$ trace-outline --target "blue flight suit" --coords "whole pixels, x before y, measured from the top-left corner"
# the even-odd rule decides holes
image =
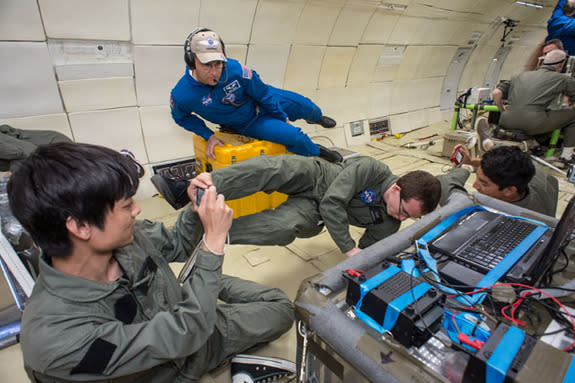
[[[286,122],[286,118],[292,121],[299,119],[316,122],[322,117],[321,109],[309,99],[296,93],[272,87],[264,83],[256,72],[233,59],[228,58],[217,85],[212,86],[201,83],[194,79],[188,68],[171,92],[170,104],[172,117],[178,125],[199,135],[207,141],[213,133],[196,114],[209,121],[246,136],[278,143],[285,145],[288,151],[305,156],[319,156],[319,149],[301,129]]]
[[[551,16],[548,20],[547,31],[548,29],[548,34],[546,41],[557,38],[561,40],[565,48],[570,55],[575,55],[575,17],[566,16],[563,11],[563,7],[566,1],[567,0],[559,0]]]

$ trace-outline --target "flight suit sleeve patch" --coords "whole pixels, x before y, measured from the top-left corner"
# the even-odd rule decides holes
[[[72,375],[84,373],[93,374],[102,374],[111,359],[114,352],[117,347],[116,345],[102,339],[98,337],[91,345],[87,352],[78,365],[71,370],[70,374]]]

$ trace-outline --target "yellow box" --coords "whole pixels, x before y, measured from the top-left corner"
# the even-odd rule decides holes
[[[224,147],[216,146],[214,152],[216,159],[212,160],[206,156],[206,142],[201,136],[193,135],[196,166],[196,173],[206,172],[210,172],[215,169],[219,169],[250,158],[264,154],[269,155],[287,154],[288,153],[284,145],[251,138],[236,134],[215,132],[217,138],[224,143]],[[288,196],[282,193],[276,192],[269,194],[262,192],[257,193],[238,199],[226,201],[227,203],[234,211],[234,218],[260,212],[267,209],[275,208],[286,200]]]

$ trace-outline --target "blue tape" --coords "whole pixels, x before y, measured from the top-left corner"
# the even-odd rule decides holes
[[[397,267],[392,265],[388,267],[388,268],[377,274],[360,285],[360,297],[358,301],[355,306],[354,312],[356,316],[370,327],[376,331],[381,334],[386,331],[383,327],[374,320],[368,315],[361,311],[361,307],[364,297],[374,288],[378,286],[386,280],[399,272],[401,270]]]
[[[525,332],[516,327],[510,326],[500,341],[497,347],[487,361],[486,372],[486,383],[501,383],[504,381],[507,372],[512,363],[512,362],[524,341]]]
[[[392,265],[386,269],[369,279],[360,285],[360,297],[355,306],[354,312],[356,316],[374,330],[381,334],[392,329],[395,325],[401,311],[425,294],[432,286],[425,283],[420,283],[415,286],[388,304],[384,317],[384,321],[381,325],[368,315],[361,311],[361,308],[364,297],[372,290],[402,270],[397,267]]]
[[[511,218],[524,220],[539,225],[511,251],[491,270],[481,279],[477,286],[479,288],[486,287],[494,284],[510,270],[514,265],[544,233],[548,229],[547,225],[539,221],[523,217],[513,217]],[[446,218],[421,237],[415,244],[419,244],[418,249],[418,255],[432,272],[436,280],[439,281],[439,277],[435,260],[429,253],[427,249],[427,242],[431,241],[459,219],[465,215],[472,212],[486,209],[478,205],[473,205],[457,212]],[[464,304],[473,305],[482,302],[488,293],[483,292],[470,296],[461,296],[455,299]],[[440,285],[440,288],[444,291],[453,294],[460,294],[457,291]],[[425,249],[420,248],[425,246]]]
[[[572,357],[571,362],[567,371],[567,373],[564,378],[563,381],[565,383],[574,382],[575,380],[575,357]]]
[[[417,268],[414,259],[405,259],[401,261],[401,267],[402,271],[406,272],[406,273],[415,278],[419,277],[421,274]]]
[[[392,329],[395,325],[399,316],[399,313],[403,310],[410,304],[416,301],[428,291],[432,287],[426,283],[420,283],[414,287],[395,299],[391,302],[387,306],[384,318],[383,327],[384,331],[388,331]]]

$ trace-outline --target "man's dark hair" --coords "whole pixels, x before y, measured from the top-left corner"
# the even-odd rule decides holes
[[[438,179],[426,171],[417,170],[407,173],[399,178],[396,183],[401,189],[400,198],[405,201],[415,199],[422,202],[422,214],[427,214],[434,210],[438,204],[441,196],[441,185]]]
[[[551,39],[545,42],[543,46],[554,45],[559,49],[562,50],[564,50],[564,46],[561,40],[557,38],[553,39]]]
[[[516,186],[518,193],[522,194],[526,192],[528,184],[535,174],[535,167],[529,155],[515,146],[500,146],[491,149],[483,155],[480,165],[484,174],[502,190],[507,187]]]
[[[58,143],[38,147],[12,175],[8,185],[8,193],[11,209],[14,215],[48,256],[67,256],[72,251],[65,220],[70,216],[80,222],[94,225],[103,230],[106,213],[113,208],[115,203],[121,199],[132,197],[136,192],[139,181],[136,168],[130,160],[112,149],[88,144]]]

